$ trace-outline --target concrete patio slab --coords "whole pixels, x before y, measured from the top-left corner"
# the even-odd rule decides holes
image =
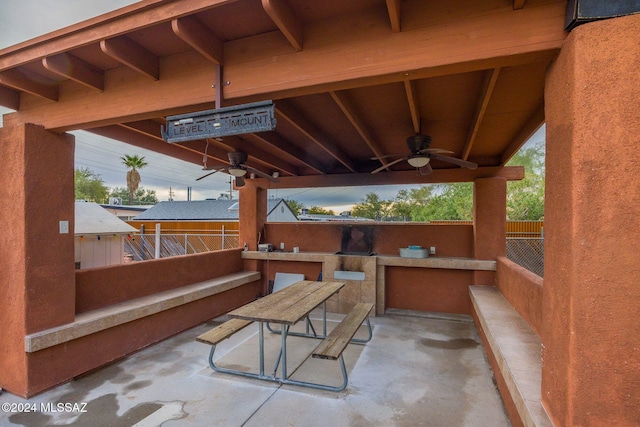
[[[344,354],[350,381],[345,391],[339,393],[279,384],[214,372],[208,366],[209,347],[195,341],[195,337],[216,325],[213,321],[194,328],[101,369],[27,400],[4,392],[0,394],[3,410],[0,414],[0,425],[33,427],[70,425],[75,426],[325,426],[329,425],[370,426],[509,426],[508,421],[473,323],[465,321],[396,314],[373,317],[374,333],[372,341],[365,345],[349,345]],[[306,358],[318,341],[310,339],[289,337],[288,372],[296,379],[340,383],[340,372],[338,362]],[[257,327],[251,325],[219,345],[216,351],[217,363],[257,370]],[[266,360],[265,372],[272,372],[281,336],[265,333]],[[330,315],[329,329],[340,319],[341,315]],[[319,313],[313,313],[314,323],[318,326]]]

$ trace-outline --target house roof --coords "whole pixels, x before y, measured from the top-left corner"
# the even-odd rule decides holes
[[[239,218],[239,209],[238,200],[218,199],[220,200],[180,201],[166,201],[160,202],[134,218],[134,221],[162,220],[166,221],[173,220],[204,220],[237,221]],[[285,200],[282,199],[268,199],[267,215],[277,206]]]
[[[109,212],[99,205],[92,202],[75,202],[75,219],[74,234],[78,235],[99,234],[126,234],[138,231],[137,230]]]

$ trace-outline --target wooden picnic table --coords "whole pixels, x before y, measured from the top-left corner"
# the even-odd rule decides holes
[[[295,324],[305,317],[313,310],[345,286],[343,282],[299,281],[279,291],[247,304],[228,313],[228,317],[261,322],[271,322],[290,326]]]
[[[343,379],[343,384],[338,387],[289,379],[287,372],[287,337],[290,335],[332,340],[326,333],[326,301],[345,286],[343,282],[323,281],[308,281],[304,280],[295,283],[285,288],[254,301],[227,313],[231,319],[226,323],[237,322],[241,323],[231,325],[227,328],[220,329],[224,324],[198,338],[204,338],[208,334],[217,333],[199,341],[213,343],[209,359],[210,366],[216,371],[253,378],[283,383],[334,391],[339,391],[345,389],[347,382],[347,373],[340,350],[338,355],[330,358],[335,359],[339,356]],[[216,365],[213,360],[213,354],[215,350],[215,344],[232,332],[244,328],[250,322],[258,322],[260,370],[259,374],[221,367]],[[281,333],[281,349],[272,375],[264,375],[264,338],[263,325],[266,323],[280,324],[280,331],[268,330]],[[314,329],[313,334],[288,331],[291,327],[306,317],[309,324],[308,316],[311,311],[323,304],[323,335],[316,334]],[[366,319],[370,336],[365,340],[357,339],[351,339],[357,328],[367,315],[373,305],[367,304],[357,320],[343,344],[343,348],[348,342],[363,343],[368,342],[372,335],[370,322]],[[218,332],[225,333],[223,337],[213,338]],[[281,365],[281,376],[277,377],[277,370]]]

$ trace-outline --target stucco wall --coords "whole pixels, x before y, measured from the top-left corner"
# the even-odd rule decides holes
[[[470,302],[468,294],[468,286],[474,283],[474,271],[396,267],[386,267],[385,272],[385,307],[398,309],[463,314],[470,314]],[[356,225],[373,227],[373,252],[379,255],[398,255],[398,249],[409,245],[436,246],[436,257],[454,257],[473,258],[473,224],[457,224],[435,225],[423,223],[399,223],[369,222]],[[325,252],[332,253],[340,251],[342,231],[343,227],[357,224],[301,222],[296,224],[270,223],[265,225],[265,242],[273,243],[276,248],[283,242],[287,251],[296,246],[300,247],[300,252]],[[317,263],[285,262],[262,263],[262,275],[272,280],[275,271],[298,272],[304,273],[309,279],[315,279],[322,266]]]
[[[543,286],[543,279],[535,274],[504,257],[497,258],[497,287],[509,302],[518,312],[535,332],[539,336],[541,336],[542,327],[542,308]]]
[[[74,257],[73,236],[74,223],[73,160],[74,136],[54,134],[34,125],[19,125],[0,128],[0,158],[2,162],[0,169],[0,197],[5,203],[0,204],[0,216],[6,226],[0,235],[0,327],[0,386],[12,390],[24,390],[27,386],[28,365],[24,351],[24,338],[25,334],[73,321],[75,295],[73,261]],[[70,233],[60,233],[59,221],[67,221]]]
[[[239,249],[232,249],[191,255],[166,258],[76,271],[76,314],[164,291],[243,270],[243,266]]]
[[[281,243],[285,243],[285,249],[290,250],[295,246],[299,247],[301,252],[328,252],[333,253],[341,250],[342,227],[351,225],[373,226],[373,252],[382,255],[399,255],[398,249],[410,245],[420,245],[424,247],[436,246],[437,256],[450,257],[473,257],[473,226],[466,224],[461,225],[453,224],[438,225],[415,223],[387,223],[383,222],[339,223],[300,222],[296,223],[271,223],[265,224],[265,233],[262,243],[272,243],[277,249]]]
[[[640,426],[640,328],[638,304],[640,300],[638,249],[640,245],[640,173],[640,101],[640,45],[639,40],[640,14],[581,25],[569,35],[558,58],[549,70],[545,90],[547,129],[545,217],[545,272],[543,296],[543,354],[542,397],[544,405],[556,425],[597,425]]]

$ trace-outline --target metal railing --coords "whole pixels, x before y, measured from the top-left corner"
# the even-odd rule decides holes
[[[205,234],[160,234],[159,243],[159,247],[157,246],[155,234],[132,234],[131,237],[125,240],[124,248],[124,252],[130,256],[133,260],[138,261],[182,255],[194,254],[204,252],[226,249],[236,248],[239,244],[239,237],[237,233]]]

